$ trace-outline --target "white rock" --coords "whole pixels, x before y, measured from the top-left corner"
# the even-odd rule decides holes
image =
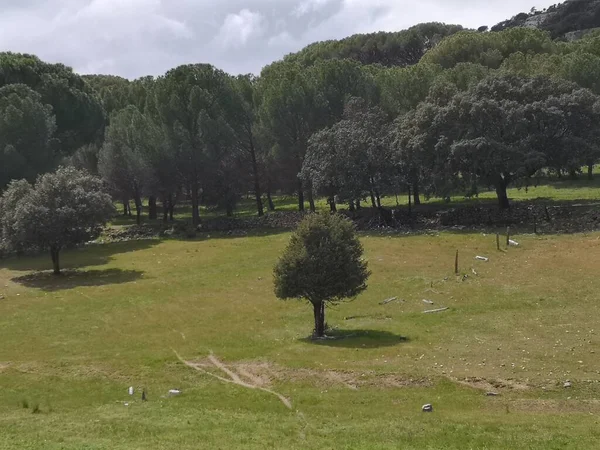
[[[426,404],[422,406],[422,411],[425,412],[433,412],[433,408],[431,404]]]
[[[169,395],[174,396],[178,395],[182,392],[178,389],[172,389],[170,390],[169,391]]]

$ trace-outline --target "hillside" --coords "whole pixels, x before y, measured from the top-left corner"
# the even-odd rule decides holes
[[[440,23],[423,23],[398,32],[380,32],[368,34],[357,34],[344,39],[319,42],[310,45],[298,52],[286,56],[286,61],[295,61],[305,65],[311,65],[318,59],[350,59],[358,61],[363,64],[380,64],[387,67],[396,66],[404,67],[413,65],[419,62],[425,52],[437,44],[444,38],[463,30],[461,25],[448,25]]]
[[[560,38],[573,39],[579,37],[587,32],[594,30],[600,27],[600,0],[570,0],[550,7],[544,10],[540,11],[533,9],[528,13],[523,12],[506,21],[500,23],[492,27],[492,31],[501,31],[508,28],[521,27],[529,27],[538,28],[549,32],[553,38]]]

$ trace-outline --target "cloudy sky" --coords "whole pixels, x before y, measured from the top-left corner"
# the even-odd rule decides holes
[[[0,0],[0,51],[33,53],[50,62],[63,62],[81,73],[108,73],[133,78],[145,75],[159,75],[180,64],[203,62],[210,63],[231,73],[258,73],[263,66],[314,41],[344,37],[357,33],[401,30],[421,22],[432,21],[461,24],[468,27],[495,24],[533,6],[540,8],[554,4],[556,0],[373,0]]]

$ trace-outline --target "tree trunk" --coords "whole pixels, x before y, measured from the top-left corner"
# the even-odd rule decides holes
[[[376,189],[375,191],[376,200],[377,204],[377,207],[379,208],[383,207],[381,205],[381,197],[378,191]]]
[[[324,302],[320,301],[321,302],[313,302],[314,322],[314,337],[319,338],[324,337],[325,328],[324,323],[325,323]]]
[[[158,216],[157,207],[157,200],[155,196],[150,196],[149,199],[149,219],[152,220],[156,220]]]
[[[412,216],[412,204],[411,191],[411,187],[409,183],[408,188],[408,203],[409,217]]]
[[[169,203],[168,196],[166,195],[164,195],[162,199],[163,213],[163,222],[166,223],[168,222],[169,212]]]
[[[59,256],[60,249],[56,247],[52,246],[50,250],[52,262],[53,264],[53,271],[54,275],[60,275],[60,271]]]
[[[268,203],[268,207],[270,211],[275,211],[275,206],[272,199],[270,190],[269,192],[268,190],[267,195]]]
[[[192,202],[192,222],[194,226],[198,226],[200,222],[199,209],[199,191],[198,193],[199,187],[197,181],[192,182],[191,200]]]
[[[123,200],[123,215],[126,216],[128,215],[129,211],[129,201],[127,200]]]
[[[264,215],[264,211],[263,207],[261,190],[260,187],[259,176],[258,165],[256,157],[256,153],[253,142],[251,139],[250,144],[250,148],[252,163],[254,183],[254,189],[256,201],[257,211],[258,216],[260,217]]]
[[[138,226],[141,225],[142,204],[142,200],[138,194],[136,194],[135,202],[136,212],[136,222]]]
[[[356,210],[355,206],[355,202],[354,201],[350,201],[349,204],[349,210],[350,212],[354,212]]]
[[[361,210],[362,206],[361,204],[361,200],[359,199],[357,200],[356,201],[356,211]]]
[[[328,202],[330,206],[330,211],[333,212],[337,212],[337,208],[336,206],[335,199],[334,197],[330,197],[328,200]]]
[[[270,178],[267,178],[267,193],[266,191],[268,205],[269,211],[275,211],[275,206],[272,199],[271,190],[271,182]]]
[[[314,200],[312,186],[308,191],[308,196],[310,211],[315,213],[316,209]]]
[[[420,194],[420,189],[418,180],[415,179],[413,182],[413,195],[414,205],[416,206],[421,205]]]
[[[172,193],[170,193],[168,199],[169,219],[171,221],[175,220],[174,219],[174,212],[175,204]]]
[[[593,180],[593,173],[594,165],[595,164],[592,163],[588,164],[588,169],[587,173],[588,177],[589,180]]]
[[[372,207],[375,208],[377,207],[375,198],[373,190],[370,190],[370,196],[372,204]]]
[[[302,182],[300,179],[298,182],[298,201],[299,211],[301,211],[301,212],[305,210],[304,205],[304,195]]]
[[[232,203],[229,201],[227,201],[226,209],[226,213],[227,217],[232,217],[234,209]]]
[[[501,180],[496,183],[496,191],[499,203],[500,208],[503,209],[508,209],[510,206],[509,201],[507,195],[507,184],[505,180]]]

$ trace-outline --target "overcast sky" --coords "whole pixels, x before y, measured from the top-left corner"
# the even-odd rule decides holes
[[[438,21],[472,27],[495,24],[533,6],[540,8],[554,4],[556,0],[501,0],[0,0],[0,51],[32,53],[49,62],[61,62],[73,67],[77,72],[113,74],[131,78],[147,75],[159,75],[176,65],[199,62],[210,63],[231,73],[259,73],[263,66],[314,41],[342,38],[357,33],[401,30],[421,22]]]

